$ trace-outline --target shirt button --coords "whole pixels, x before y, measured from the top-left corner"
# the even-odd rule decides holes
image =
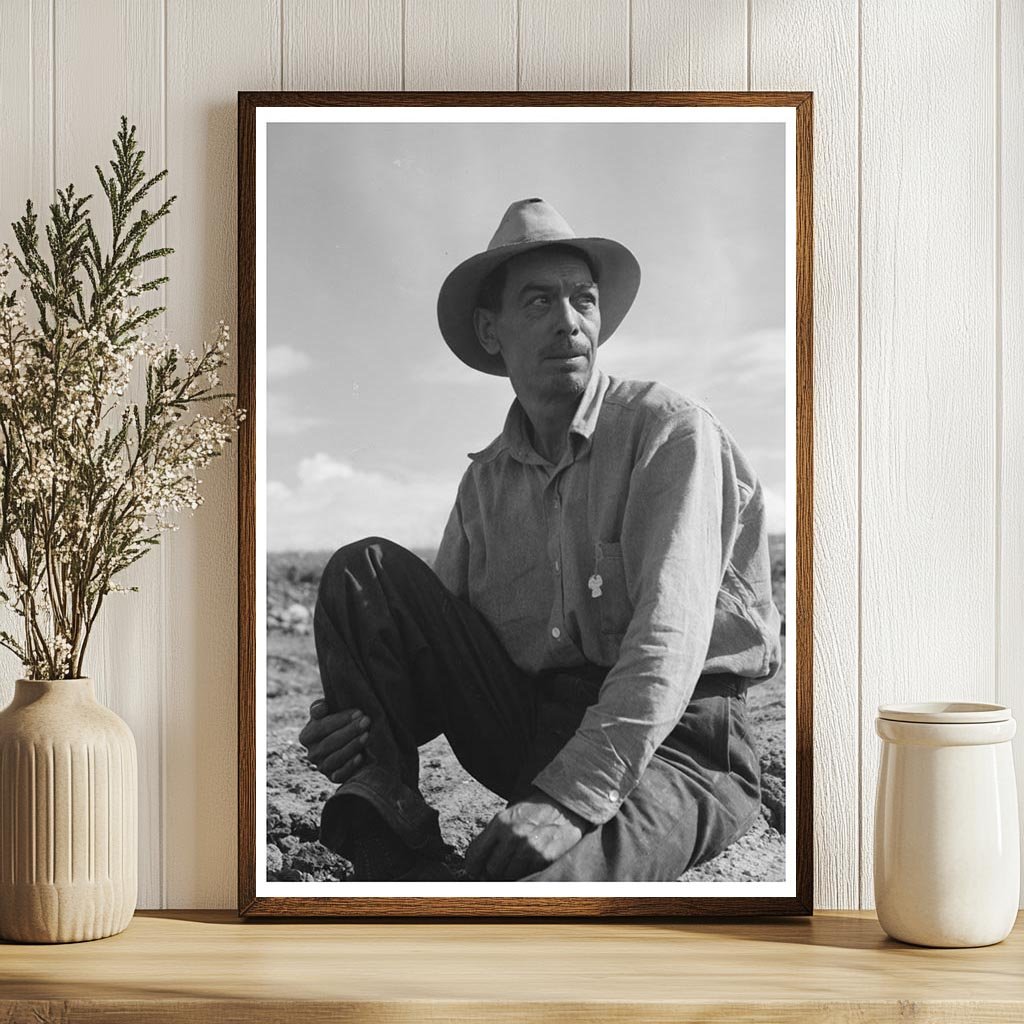
[[[551,630],[551,635],[555,640],[559,639],[561,635],[561,630],[557,627],[553,627]]]
[[[607,795],[607,799],[612,802],[616,802],[619,798],[619,794],[617,790],[610,790]]]
[[[555,560],[554,565],[554,570],[557,575],[560,571],[560,562],[557,560]]]

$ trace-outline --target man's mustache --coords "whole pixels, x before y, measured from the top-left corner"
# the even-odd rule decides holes
[[[590,348],[586,346],[579,347],[575,346],[564,348],[560,346],[559,347],[547,349],[542,352],[542,358],[563,359],[590,355]]]

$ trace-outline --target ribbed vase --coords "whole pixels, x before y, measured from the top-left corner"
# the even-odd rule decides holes
[[[96,702],[91,678],[68,680],[17,680],[13,702],[0,713],[0,938],[22,942],[51,943],[83,941],[110,936],[128,927],[137,899],[137,763],[135,743],[130,729],[116,714]]]

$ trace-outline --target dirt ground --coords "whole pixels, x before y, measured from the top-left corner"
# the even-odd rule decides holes
[[[352,875],[349,863],[318,843],[320,809],[335,787],[309,764],[298,738],[312,700],[321,694],[312,634],[312,613],[320,573],[329,553],[272,553],[268,558],[267,723],[267,878],[280,881],[348,881]],[[695,866],[683,875],[681,881],[780,881],[785,875],[785,665],[775,678],[750,690],[748,700],[760,749],[762,773],[762,815],[752,828],[714,860]],[[462,858],[467,845],[505,803],[465,773],[443,736],[420,748],[421,792],[440,815],[442,834],[451,851],[447,862],[457,877],[462,877]],[[782,539],[772,538],[773,588],[777,605],[784,611],[784,551]]]

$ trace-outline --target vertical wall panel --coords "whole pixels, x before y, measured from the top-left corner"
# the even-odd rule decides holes
[[[798,6],[759,2],[754,5],[751,23],[751,87],[769,90],[812,90],[814,94],[815,379],[814,614],[815,806],[815,897],[818,907],[857,907],[859,898],[859,809],[857,805],[859,758],[857,727],[859,719],[857,564],[858,277],[857,258],[858,147],[857,138],[857,17],[854,5],[818,0]]]
[[[514,90],[517,86],[516,56],[517,48],[516,0],[425,0],[404,0],[405,19],[403,31],[405,72],[403,87],[409,90]]]
[[[741,90],[747,88],[747,0],[632,0],[631,9],[632,65],[631,88],[639,90]],[[783,10],[783,19],[790,12]]]
[[[31,198],[38,207],[49,203],[52,183],[51,138],[52,93],[52,41],[50,0],[9,0],[3,6],[3,30],[0,34],[0,133],[5,158],[0,161],[0,241],[15,246],[10,223],[23,213],[25,200]]]
[[[166,822],[170,844],[166,866],[166,898],[168,907],[223,907],[235,904],[236,853],[237,561],[236,500],[236,444],[202,474],[204,503],[169,541],[167,551],[167,619],[165,627],[168,689],[166,717],[167,771],[165,782]],[[236,302],[236,91],[276,89],[281,81],[280,11],[276,0],[219,0],[215,5],[198,0],[167,0],[167,124],[171,190],[180,196],[168,225],[168,239],[178,252],[171,260],[168,321],[171,337],[187,348],[214,337],[219,319],[234,323]],[[223,378],[234,381],[233,364]]]
[[[3,157],[0,161],[0,242],[17,249],[11,223],[23,214],[25,201],[30,197],[38,210],[44,213],[52,197],[52,14],[50,0],[9,0],[3,7],[0,35],[0,135]],[[24,675],[20,659],[4,648],[0,648],[0,707],[5,706],[13,696],[14,680]],[[15,636],[19,633],[21,620],[6,608],[0,608],[0,627]]]
[[[1002,337],[1002,485],[1000,669],[996,699],[1014,709],[1020,730],[1024,731],[1024,131],[1024,3],[1004,1],[1001,5],[1001,73],[1000,118],[1002,133],[999,174],[1001,231],[997,240],[999,244],[1001,292],[1000,324]],[[1014,745],[1022,823],[1024,819],[1024,740],[1019,733]]]
[[[871,852],[878,746],[872,723],[879,703],[940,698],[991,699],[994,693],[995,604],[995,397],[993,182],[994,120],[993,3],[934,2],[925,6],[893,0],[864,0],[862,16],[862,483],[861,534],[862,568],[862,902],[872,905]]]
[[[401,88],[402,72],[402,0],[288,0],[283,9],[283,87],[287,90],[397,90]]]
[[[90,209],[102,243],[110,244],[110,211],[93,167],[98,164],[108,173],[121,114],[138,127],[139,144],[146,152],[146,169],[151,174],[164,167],[162,90],[163,18],[161,0],[57,0],[55,7],[55,175],[59,188],[73,182],[79,194],[93,193]],[[139,593],[108,595],[88,646],[84,672],[95,679],[98,698],[123,717],[134,732],[139,754],[139,904],[143,907],[161,906],[163,845],[161,792],[164,665],[159,638],[162,634],[165,590],[159,554],[151,552],[117,580],[122,586],[139,586]],[[145,402],[144,378],[140,375],[125,398],[135,402]],[[150,248],[162,244],[162,228],[152,234]],[[149,277],[160,276],[163,270],[162,266],[149,268]],[[145,295],[146,304],[158,304],[163,298]],[[162,189],[153,198],[162,200]]]
[[[519,29],[519,83],[522,90],[624,90],[630,87],[629,5],[624,0],[520,0]]]

